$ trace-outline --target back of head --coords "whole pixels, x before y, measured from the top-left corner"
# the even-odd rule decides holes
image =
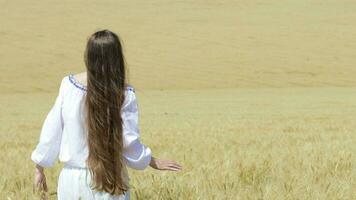
[[[87,164],[92,176],[93,183],[92,188],[100,191],[107,192],[111,194],[119,195],[128,190],[128,186],[123,179],[122,172],[124,165],[122,157],[123,145],[122,131],[123,131],[121,114],[120,113],[124,100],[125,89],[126,83],[124,58],[120,41],[116,34],[108,30],[100,30],[91,35],[87,42],[84,58],[87,71],[87,86],[86,101],[85,105],[87,110],[87,124],[89,156],[88,154]]]

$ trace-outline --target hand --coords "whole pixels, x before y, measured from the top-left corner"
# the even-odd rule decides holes
[[[36,166],[35,175],[34,183],[33,188],[34,193],[39,192],[41,193],[41,200],[46,200],[48,199],[47,192],[48,191],[45,174],[44,175],[43,168],[39,166]]]
[[[164,160],[152,157],[151,159],[150,166],[155,169],[160,170],[178,171],[182,170],[182,166],[175,162],[176,161]]]

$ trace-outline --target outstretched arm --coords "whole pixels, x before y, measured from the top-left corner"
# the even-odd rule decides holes
[[[180,171],[182,167],[174,161],[168,160],[159,159],[152,156],[151,149],[145,145],[141,143],[140,138],[140,132],[138,122],[139,115],[138,112],[138,106],[136,96],[134,90],[129,90],[127,93],[126,99],[123,109],[122,115],[124,123],[124,134],[124,150],[123,154],[126,162],[129,167],[136,169],[141,170],[145,169],[148,165],[155,169],[160,170]]]

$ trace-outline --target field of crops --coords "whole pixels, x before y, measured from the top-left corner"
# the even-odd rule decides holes
[[[355,150],[356,108],[354,104],[356,96],[352,89],[336,88],[310,89],[290,88],[288,89],[250,89],[194,91],[162,91],[138,92],[141,114],[142,141],[153,149],[154,155],[164,158],[174,158],[183,165],[184,171],[177,173],[160,172],[150,169],[143,171],[130,170],[133,199],[354,199],[356,186],[355,173]],[[32,94],[32,98],[38,100],[34,103],[29,101],[26,94],[10,95],[2,96],[2,113],[8,113],[7,117],[1,117],[1,150],[1,198],[18,199],[30,199],[33,167],[29,157],[36,142],[41,123],[53,100],[54,94]],[[52,169],[46,170],[50,191],[55,192],[56,183],[61,164]]]
[[[32,2],[21,0],[8,1],[0,0],[0,148],[0,200],[36,199],[32,193],[34,164],[29,158],[38,141],[43,121],[54,102],[61,78],[69,74],[84,71],[83,53],[87,37],[98,28],[108,28],[121,36],[129,69],[130,82],[136,89],[140,112],[140,128],[143,142],[151,148],[155,156],[175,160],[183,166],[183,171],[177,173],[156,171],[150,168],[144,171],[130,170],[132,199],[179,199],[183,200],[252,199],[356,199],[356,65],[356,11],[356,2],[344,0],[235,1],[231,0],[217,1],[204,0],[172,1],[155,0],[151,1],[38,1]],[[57,178],[63,164],[59,163],[53,168],[45,169],[51,199],[56,199]]]

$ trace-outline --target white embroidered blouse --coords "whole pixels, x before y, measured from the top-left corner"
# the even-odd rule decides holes
[[[53,106],[47,115],[45,119],[41,130],[39,142],[31,155],[31,160],[39,165],[43,167],[52,167],[57,159],[67,165],[77,167],[86,168],[86,160],[88,156],[88,149],[86,141],[86,136],[84,128],[84,101],[87,88],[75,79],[73,74],[69,74],[62,79],[57,97]],[[138,107],[134,87],[127,85],[125,92],[125,99],[121,113],[123,121],[123,139],[124,146],[123,157],[125,162],[128,167],[140,170],[144,169],[149,165],[151,158],[151,149],[140,142],[140,133],[138,123]]]

